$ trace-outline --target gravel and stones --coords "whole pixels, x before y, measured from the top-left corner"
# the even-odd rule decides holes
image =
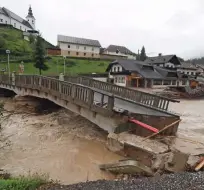
[[[196,173],[181,173],[166,175],[164,175],[160,177],[148,178],[132,179],[117,181],[107,181],[103,180],[99,181],[83,183],[76,184],[67,186],[55,185],[51,187],[40,188],[40,190],[204,190],[204,172],[200,172]]]

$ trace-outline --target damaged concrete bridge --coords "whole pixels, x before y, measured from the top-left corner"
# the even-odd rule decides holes
[[[115,132],[119,126],[128,124],[127,116],[129,117],[133,117],[138,120],[147,124],[153,126],[159,130],[163,128],[167,125],[179,119],[179,116],[168,111],[169,104],[177,101],[155,95],[118,86],[108,83],[97,81],[89,78],[77,77],[68,77],[64,78],[64,76],[59,77],[59,79],[50,77],[31,75],[15,75],[13,72],[11,78],[7,75],[0,75],[0,88],[7,89],[15,92],[16,94],[24,96],[32,96],[47,99],[71,111],[79,114],[110,133]],[[169,130],[165,131],[169,135],[174,135],[178,127],[178,123]],[[126,130],[124,126],[121,130]]]

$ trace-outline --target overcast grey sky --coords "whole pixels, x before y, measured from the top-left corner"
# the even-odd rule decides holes
[[[24,18],[27,14],[29,5],[32,5],[34,15],[36,19],[36,25],[45,39],[56,45],[57,43],[57,34],[96,39],[100,41],[101,45],[105,47],[110,44],[119,45],[123,45],[135,52],[144,45],[149,56],[160,53],[167,54],[176,54],[185,58],[204,56],[204,0],[102,0],[17,0],[0,0],[0,7],[6,7],[20,16]]]

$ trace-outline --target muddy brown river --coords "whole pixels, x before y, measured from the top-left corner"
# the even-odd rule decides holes
[[[4,113],[4,117],[2,120],[0,145],[1,149],[0,154],[0,168],[5,170],[14,175],[26,175],[29,173],[34,173],[47,174],[51,180],[58,180],[63,184],[70,184],[89,180],[106,179],[114,179],[113,175],[105,173],[99,170],[98,165],[122,159],[119,156],[107,150],[105,146],[106,138],[107,134],[99,129],[93,124],[86,120],[66,110],[62,109],[52,113],[34,115],[33,108],[38,102],[29,100],[22,98],[16,98],[14,99],[2,99],[5,103],[5,109],[9,111]],[[180,114],[181,114],[182,121],[179,128],[179,135],[183,137],[189,137],[195,140],[204,142],[204,116],[204,108],[203,110],[204,100],[200,100],[188,101],[184,100],[179,104],[174,104],[170,109]]]

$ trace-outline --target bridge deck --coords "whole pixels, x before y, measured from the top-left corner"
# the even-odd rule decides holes
[[[158,110],[168,113],[168,111],[169,103],[174,102],[179,102],[179,101],[160,96],[141,91],[137,90],[130,89],[125,87],[118,86],[113,84],[100,81],[96,80],[86,77],[77,76],[73,77],[67,76],[64,79],[69,82],[86,86],[91,87],[95,89],[101,90],[101,92],[105,92],[110,93],[119,98],[119,97],[123,99],[124,100],[128,100],[132,102],[134,102],[142,106],[155,109]]]
[[[99,105],[104,108],[103,105],[106,104],[106,109],[112,110],[114,109],[118,110],[119,109],[126,110],[132,113],[137,113],[149,115],[166,116],[175,116],[175,114],[171,113],[167,110],[170,102],[177,102],[170,99],[147,93],[117,86],[112,84],[94,80],[89,78],[79,77],[72,77],[66,78],[66,81],[62,81],[55,78],[33,75],[16,75],[14,79],[10,78],[10,81],[7,75],[1,75],[1,82],[7,84],[11,84],[16,85],[22,87],[28,87],[32,89],[44,90],[46,92],[55,94],[68,99],[72,98],[77,99],[83,104],[87,106],[93,104],[97,106]]]

